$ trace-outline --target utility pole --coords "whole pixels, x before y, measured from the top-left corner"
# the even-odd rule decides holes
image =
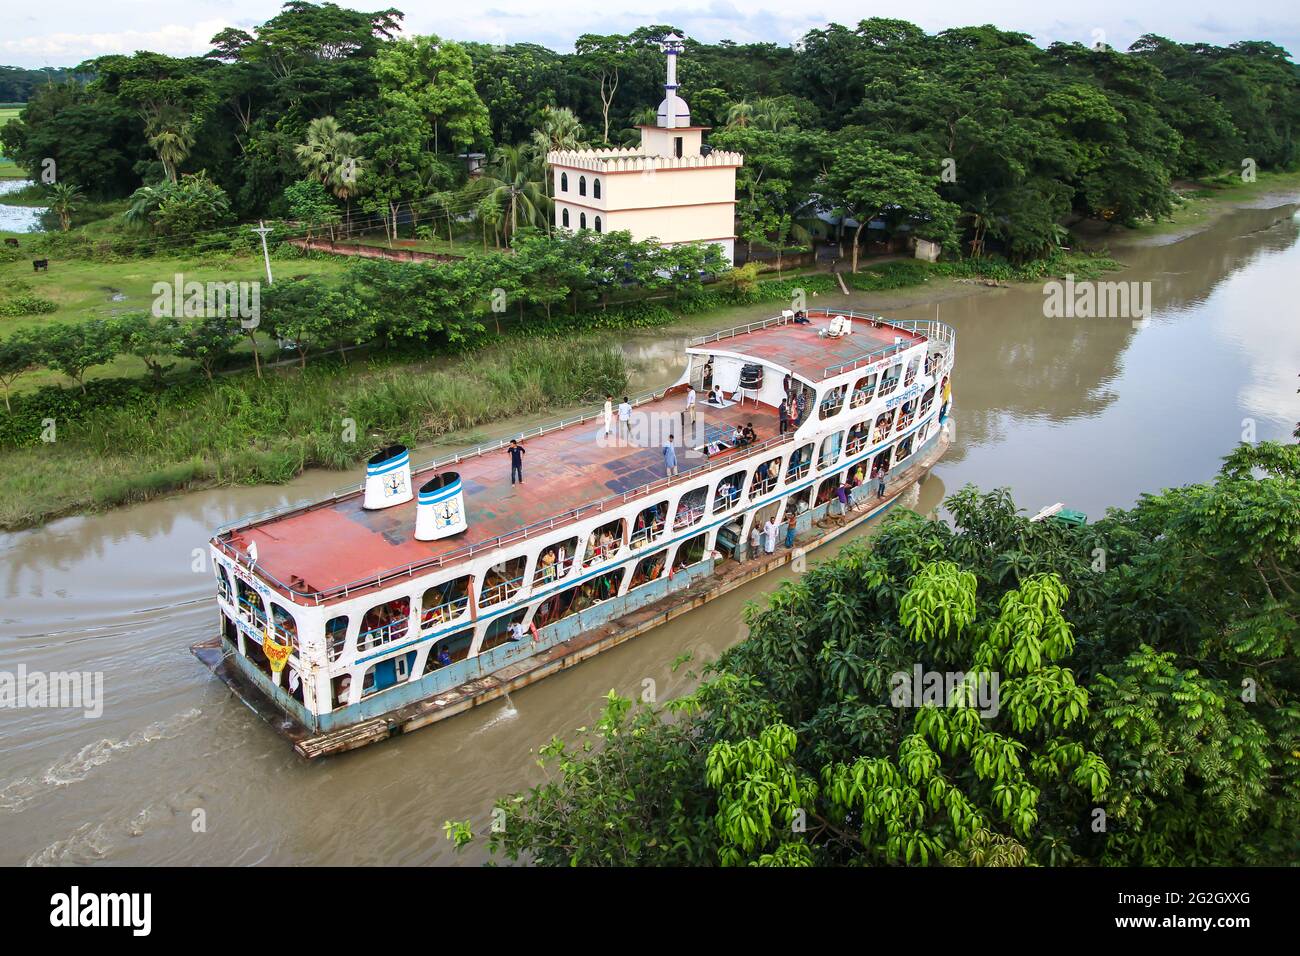
[[[266,270],[268,287],[273,284],[269,254],[266,237],[273,229],[265,227],[263,221],[259,219],[259,227],[250,230],[260,235]]]

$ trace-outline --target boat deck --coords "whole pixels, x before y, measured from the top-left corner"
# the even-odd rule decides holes
[[[878,350],[894,346],[898,339],[902,340],[901,349],[926,340],[924,336],[889,325],[874,327],[871,322],[858,319],[853,320],[851,335],[834,338],[819,336],[818,332],[830,324],[820,311],[809,313],[810,324],[780,324],[693,346],[700,351],[734,352],[790,369],[796,374],[811,382],[819,382],[828,377],[827,368],[855,362]]]
[[[650,445],[615,445],[603,439],[603,422],[598,418],[524,439],[523,484],[510,485],[510,455],[503,449],[468,458],[443,470],[455,470],[461,477],[468,531],[443,540],[426,542],[415,540],[416,501],[380,510],[364,510],[360,493],[327,502],[233,531],[228,543],[245,552],[252,541],[257,545],[259,571],[304,594],[317,594],[352,585],[391,570],[453,554],[471,543],[493,540],[573,508],[580,508],[666,478],[661,434],[652,435]],[[698,410],[708,440],[730,435],[735,426],[752,422],[760,443],[778,436],[778,412],[769,406],[749,402],[718,408],[701,401]],[[678,446],[679,481],[687,481],[694,474],[750,454],[746,449],[732,449],[708,459],[701,453]],[[681,422],[685,388],[636,406],[637,414],[675,415]],[[432,473],[412,476],[416,489]]]

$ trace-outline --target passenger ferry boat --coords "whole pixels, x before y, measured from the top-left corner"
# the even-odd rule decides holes
[[[939,321],[891,321],[862,313],[813,311],[804,316],[791,313],[690,341],[682,378],[664,391],[638,397],[626,425],[616,415],[608,432],[602,409],[522,434],[524,483],[513,485],[506,440],[412,469],[406,448],[387,448],[368,461],[366,481],[313,504],[252,516],[219,530],[211,540],[221,635],[193,648],[197,655],[309,758],[344,751],[423,726],[501,696],[627,640],[798,556],[885,510],[927,473],[947,448],[955,333]],[[672,437],[679,473],[668,475],[663,445]],[[783,433],[779,408],[788,396],[795,412]],[[845,509],[837,488],[856,481]],[[764,529],[762,547],[751,543],[754,528]],[[691,388],[697,393],[693,417],[686,407]],[[748,425],[755,438],[736,440]]]

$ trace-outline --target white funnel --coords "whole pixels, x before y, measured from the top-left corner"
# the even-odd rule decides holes
[[[464,531],[467,527],[461,482],[457,473],[448,472],[434,477],[421,486],[418,497],[415,536],[416,540],[429,541],[444,538]]]
[[[402,444],[386,447],[368,460],[363,507],[369,510],[383,509],[409,501],[412,497],[410,462],[408,450]]]

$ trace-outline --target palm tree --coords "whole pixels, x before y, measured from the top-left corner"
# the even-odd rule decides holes
[[[294,146],[295,156],[309,176],[321,183],[337,198],[345,202],[347,212],[345,230],[350,229],[350,201],[359,194],[363,160],[359,152],[357,136],[341,128],[334,117],[326,116],[311,120],[306,131],[306,142]]]
[[[149,144],[155,151],[163,165],[165,174],[172,183],[176,183],[178,179],[178,167],[188,156],[194,144],[195,138],[192,121],[186,121],[169,120],[159,116],[146,121],[146,137]]]
[[[728,108],[726,116],[726,126],[744,128],[752,125],[755,108],[752,103],[743,100],[732,104]]]
[[[51,208],[58,214],[62,231],[66,232],[70,230],[71,222],[71,214],[76,208],[82,194],[81,187],[65,183],[56,183],[51,186]]]
[[[573,111],[567,108],[558,108],[547,106],[543,111],[541,126],[532,133],[532,146],[536,153],[543,158],[547,152],[555,150],[573,150],[585,148],[588,144],[584,137],[581,122]]]
[[[758,100],[753,106],[749,122],[757,128],[777,132],[782,132],[794,128],[792,110],[772,98],[764,98]]]
[[[503,227],[509,237],[513,236],[522,220],[525,225],[548,226],[550,204],[544,180],[544,173],[536,161],[531,146],[502,145],[496,149],[483,175],[478,181],[479,189],[494,201],[504,212]]]

